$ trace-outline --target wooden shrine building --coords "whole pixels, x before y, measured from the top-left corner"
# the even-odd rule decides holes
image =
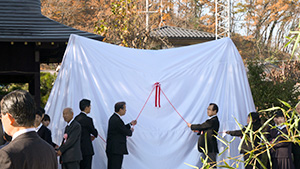
[[[202,31],[177,27],[171,26],[162,26],[164,27],[157,28],[151,31],[150,36],[152,38],[165,38],[175,47],[177,47],[191,45],[205,42],[215,40],[215,34],[210,33]],[[157,45],[159,44],[162,48],[164,48],[164,44],[159,40]]]
[[[102,36],[97,35],[72,28],[54,21],[46,17],[41,14],[41,5],[40,0],[0,0],[0,80],[0,84],[9,83],[29,83],[29,92],[33,95],[38,107],[40,104],[40,63],[60,63],[62,60],[70,34],[74,34],[98,40],[103,40]]]

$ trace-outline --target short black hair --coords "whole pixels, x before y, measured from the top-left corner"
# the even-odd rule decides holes
[[[250,112],[248,115],[248,117],[251,117],[253,121],[253,122],[257,122],[261,123],[261,120],[259,116],[259,113],[255,112]]]
[[[86,107],[89,107],[91,103],[91,101],[87,99],[82,99],[79,104],[79,107],[81,111],[84,111]]]
[[[248,115],[248,117],[252,117],[253,120],[259,119],[259,114],[256,112],[250,112]]]
[[[33,98],[29,92],[22,90],[15,90],[6,95],[2,98],[1,111],[1,113],[5,115],[7,113],[11,114],[12,116],[18,124],[22,127],[31,127],[34,125],[36,109],[35,108],[35,103]]]
[[[50,116],[47,114],[45,114],[42,120],[43,121],[49,121],[50,123]]]
[[[282,111],[283,110],[278,110],[276,111],[275,112],[275,117],[284,117],[284,115]]]
[[[36,114],[37,115],[39,115],[40,117],[44,116],[42,115],[46,113],[45,112],[44,108],[40,107],[38,109],[37,107]]]
[[[262,125],[261,124],[260,114],[257,112],[251,112],[248,114],[248,118],[249,116],[252,120],[252,124],[253,128],[252,129],[253,131],[257,131]]]
[[[124,105],[126,105],[126,102],[117,102],[114,107],[115,108],[115,112],[119,112],[119,110],[124,108]]]
[[[211,110],[215,111],[215,109],[217,114],[218,112],[218,108],[217,104],[213,103],[210,103],[209,106],[212,105],[213,105],[213,109]]]

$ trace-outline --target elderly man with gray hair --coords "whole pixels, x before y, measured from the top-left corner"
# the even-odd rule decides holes
[[[74,119],[74,114],[72,108],[65,108],[63,111],[63,117],[64,119],[67,123],[64,134],[62,143],[60,147],[59,147],[56,155],[61,156],[60,161],[62,165],[62,169],[79,169],[80,167],[80,161],[82,160],[82,156],[80,144],[81,132],[81,127],[79,123],[75,120]]]

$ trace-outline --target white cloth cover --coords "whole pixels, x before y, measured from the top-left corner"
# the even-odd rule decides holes
[[[240,55],[231,39],[227,38],[189,46],[162,50],[145,50],[126,48],[93,40],[75,35],[71,35],[68,44],[58,76],[56,80],[45,108],[52,120],[50,126],[54,142],[60,144],[63,137],[64,128],[66,124],[62,117],[63,108],[70,107],[74,109],[74,116],[80,113],[79,106],[79,101],[84,98],[90,99],[92,107],[89,116],[93,118],[95,126],[99,130],[99,135],[106,139],[108,124],[108,120],[114,111],[114,104],[119,101],[126,101],[127,109],[126,115],[122,117],[126,124],[132,120],[136,119],[152,90],[154,83],[160,82],[162,90],[173,105],[187,122],[194,124],[203,123],[208,117],[206,112],[209,103],[216,103],[219,107],[220,133],[227,141],[233,138],[220,132],[228,130],[240,129],[233,118],[242,124],[246,124],[247,114],[255,109],[243,62]],[[192,169],[184,163],[196,166],[201,166],[200,155],[197,149],[198,136],[190,130],[185,122],[177,113],[165,97],[161,93],[161,108],[155,107],[155,96],[154,91],[139,118],[132,137],[128,137],[127,142],[129,154],[124,156],[123,169]],[[93,142],[95,153],[93,160],[93,169],[106,169],[107,159],[105,152],[106,143],[98,137]],[[222,156],[218,156],[218,160],[239,155],[238,145],[241,139],[237,138]],[[225,146],[219,141],[219,151],[223,152]]]

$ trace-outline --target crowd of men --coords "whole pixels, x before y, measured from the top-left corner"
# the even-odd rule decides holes
[[[45,110],[41,108],[37,108],[32,97],[27,91],[21,90],[16,90],[3,97],[0,103],[1,116],[0,127],[0,169],[57,169],[60,163],[63,169],[92,169],[92,159],[94,152],[92,141],[98,136],[98,132],[93,123],[93,119],[87,116],[91,111],[91,101],[87,99],[82,99],[79,104],[80,114],[75,117],[73,109],[68,107],[63,110],[63,118],[67,125],[65,128],[62,142],[59,146],[52,141],[51,132],[47,127],[50,122],[50,117],[45,114]],[[126,137],[132,135],[133,130],[133,126],[137,124],[136,119],[126,125],[120,117],[126,114],[126,102],[119,102],[115,104],[115,112],[111,117],[109,121],[106,152],[108,159],[108,169],[121,169],[124,154],[128,154],[126,143]],[[56,159],[59,155],[59,160]]]
[[[65,108],[62,113],[63,119],[67,124],[65,128],[62,143],[58,145],[52,142],[51,132],[47,127],[50,122],[50,117],[46,115],[44,109],[40,108],[36,108],[33,98],[29,93],[23,90],[16,90],[3,97],[0,103],[1,116],[0,139],[0,169],[57,169],[60,163],[63,169],[91,169],[94,152],[92,142],[98,135],[98,132],[93,123],[93,119],[87,116],[91,111],[91,101],[87,99],[82,99],[79,104],[81,112],[75,118],[73,109],[69,107]],[[106,152],[108,161],[107,166],[108,169],[122,169],[123,155],[128,154],[126,142],[126,138],[132,135],[134,130],[133,126],[137,124],[136,120],[131,121],[129,124],[125,124],[121,118],[126,112],[126,102],[117,102],[114,107],[115,111],[109,120],[108,125]],[[295,144],[293,150],[295,167],[292,160],[292,143],[283,141],[287,138],[282,137],[282,134],[287,134],[287,129],[284,123],[286,119],[281,110],[277,111],[274,120],[276,126],[269,131],[267,137],[270,142],[275,144],[272,150],[272,168],[277,169],[289,169],[300,168],[300,151],[300,147]],[[198,149],[204,159],[207,158],[207,162],[216,168],[216,160],[218,152],[217,137],[220,125],[217,114],[219,109],[215,103],[210,103],[207,109],[207,114],[209,117],[203,124],[195,124],[187,123],[188,127],[200,135],[198,141]],[[247,124],[242,130],[226,131],[226,133],[232,136],[243,136],[248,125],[252,125],[251,128],[254,132],[261,127],[260,117],[256,111],[248,114]],[[255,143],[247,143],[247,139],[243,141],[241,152],[246,160],[250,157],[248,152],[252,150],[259,144],[260,140],[258,137],[251,141]],[[300,104],[297,104],[296,111],[300,114]],[[246,165],[246,168],[253,168],[253,165]],[[254,167],[260,168],[257,162]],[[59,155],[59,160],[56,159]]]

